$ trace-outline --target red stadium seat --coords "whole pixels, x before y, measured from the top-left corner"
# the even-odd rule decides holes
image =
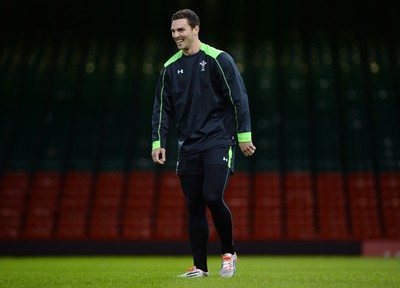
[[[156,239],[161,240],[179,240],[186,239],[187,235],[187,214],[184,197],[180,187],[179,178],[173,171],[164,171],[161,175],[160,183],[161,183],[158,199],[158,204],[156,213],[155,234]]]
[[[298,240],[314,239],[316,237],[314,220],[316,216],[314,209],[314,201],[311,182],[311,175],[307,172],[290,172],[286,174],[284,179],[285,183],[286,202],[284,208],[286,211],[286,222],[287,236],[289,239]]]
[[[128,239],[139,240],[151,239],[155,228],[153,226],[154,220],[153,215],[156,208],[155,196],[155,173],[151,171],[132,171],[129,176],[127,193],[127,197],[125,201],[123,225],[123,237]]]
[[[358,239],[376,239],[382,237],[381,230],[378,219],[379,215],[375,189],[376,185],[374,175],[370,172],[359,172],[355,173],[350,173],[348,178],[349,184],[348,190],[350,199],[350,206],[353,236]]]
[[[20,235],[20,230],[22,223],[22,217],[28,188],[29,178],[28,173],[16,172],[6,172],[0,179],[0,239],[9,240],[17,239]]]
[[[276,172],[260,172],[255,175],[255,184],[254,215],[254,236],[256,240],[264,240],[279,239],[282,234],[282,214],[280,178],[279,174]]]
[[[29,203],[27,208],[26,221],[24,236],[25,238],[34,239],[38,238],[43,239],[51,239],[53,235],[55,210],[57,204],[60,188],[60,172],[40,172],[34,172],[32,185],[30,189],[31,194]]]
[[[319,226],[320,232],[320,236],[322,239],[333,240],[344,240],[349,238],[349,229],[346,217],[346,200],[344,196],[344,184],[341,172],[318,172],[316,180],[316,186],[318,202]]]
[[[383,219],[385,227],[385,233],[386,238],[391,239],[400,239],[400,172],[382,172],[380,175],[380,186],[381,198],[383,209]]]

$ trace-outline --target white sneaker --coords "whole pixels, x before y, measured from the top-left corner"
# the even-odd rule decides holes
[[[209,276],[209,272],[204,272],[203,270],[199,269],[198,269],[194,266],[195,267],[188,268],[189,272],[179,275],[178,276],[178,277],[187,278],[192,278],[205,277]]]
[[[236,270],[236,266],[237,256],[235,252],[233,255],[229,253],[225,253],[222,257],[222,265],[219,273],[221,277],[228,278],[232,277],[235,274]]]

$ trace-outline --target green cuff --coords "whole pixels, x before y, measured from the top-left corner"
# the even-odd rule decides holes
[[[157,149],[161,147],[161,144],[159,140],[155,141],[152,143],[152,150]]]
[[[250,142],[252,141],[252,137],[251,132],[244,132],[242,133],[238,133],[238,141],[239,143],[246,142]]]

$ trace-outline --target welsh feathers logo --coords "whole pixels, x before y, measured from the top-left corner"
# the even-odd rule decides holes
[[[201,70],[199,71],[205,71],[205,67],[207,63],[208,62],[205,62],[204,60],[198,64],[201,66]]]

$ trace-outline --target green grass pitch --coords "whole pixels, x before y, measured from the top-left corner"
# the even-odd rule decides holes
[[[55,257],[0,257],[0,287],[77,287],[157,287],[164,288],[197,287],[244,287],[248,288],[261,287],[308,287],[375,287],[400,287],[400,259],[390,258],[384,258],[317,256],[267,256],[239,255],[239,260],[237,264],[237,273],[233,278],[225,279],[218,276],[219,268],[221,264],[219,257],[209,256],[209,263],[210,277],[204,278],[188,279],[178,278],[177,275],[186,272],[186,268],[192,265],[191,256],[123,256]]]

